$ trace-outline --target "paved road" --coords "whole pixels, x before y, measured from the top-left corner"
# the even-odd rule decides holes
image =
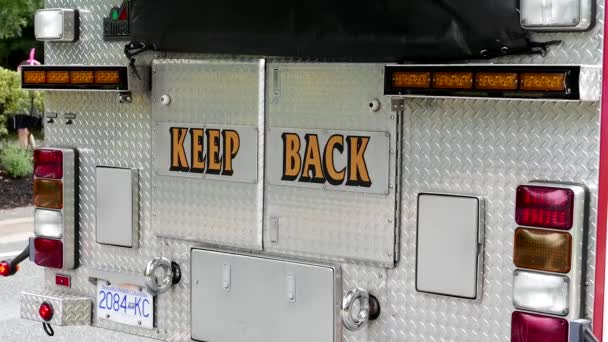
[[[41,323],[19,319],[19,295],[22,290],[30,288],[41,288],[41,283],[43,279],[43,269],[25,260],[21,265],[20,271],[14,276],[6,278],[0,277],[0,341],[15,342],[47,341],[64,342],[72,341],[103,342],[123,341],[128,342],[149,342],[154,340],[128,335],[91,327],[55,327],[55,337],[49,337],[44,333]],[[27,244],[28,239],[33,233],[32,207],[9,211],[0,211],[0,261],[20,252]]]

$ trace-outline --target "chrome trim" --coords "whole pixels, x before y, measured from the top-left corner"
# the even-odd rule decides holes
[[[344,326],[351,331],[356,331],[361,329],[368,323],[370,311],[369,294],[366,290],[357,287],[348,291],[343,298],[341,308],[341,314]],[[356,302],[359,302],[358,314],[353,315],[353,307]]]

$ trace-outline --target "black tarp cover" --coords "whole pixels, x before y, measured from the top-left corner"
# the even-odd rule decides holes
[[[157,50],[166,51],[330,59],[369,61],[432,61],[492,57],[507,53],[526,53],[531,51],[532,46],[520,24],[516,0],[310,0],[273,1],[217,0],[131,0],[131,26],[132,41],[146,44]]]

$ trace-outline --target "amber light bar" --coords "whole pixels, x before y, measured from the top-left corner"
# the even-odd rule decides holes
[[[501,98],[539,98],[576,100],[580,99],[579,88],[580,67],[574,66],[526,66],[494,65],[472,66],[465,65],[449,66],[396,65],[385,67],[385,95],[422,96],[488,97]]]
[[[123,91],[129,90],[128,83],[128,68],[124,66],[22,66],[21,72],[22,86],[23,89],[56,90],[90,90]]]

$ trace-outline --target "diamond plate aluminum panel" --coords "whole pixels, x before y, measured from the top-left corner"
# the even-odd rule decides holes
[[[267,127],[271,129],[286,127],[296,128],[302,131],[315,129],[389,132],[389,194],[352,193],[266,184],[265,199],[264,226],[277,225],[278,240],[265,231],[264,244],[265,250],[289,255],[328,258],[332,260],[359,260],[392,268],[395,256],[396,165],[397,153],[397,124],[387,99],[382,97],[383,71],[381,65],[351,64],[302,64],[272,63],[267,66],[267,96],[269,100],[267,106]],[[382,103],[378,112],[371,111],[369,104],[376,99]],[[267,146],[267,153],[276,153],[276,149]]]
[[[601,65],[602,59],[604,16],[604,7],[605,1],[601,0],[597,0],[595,5],[596,11],[595,26],[590,30],[586,32],[550,33],[543,33],[535,32],[530,34],[532,41],[544,42],[556,40],[561,42],[550,47],[546,55],[518,55],[505,57],[496,59],[495,62],[500,63],[525,64],[578,64]]]
[[[517,185],[532,180],[547,180],[584,183],[591,191],[588,243],[587,281],[592,282],[594,273],[598,162],[599,106],[595,103],[568,103],[478,100],[406,99],[403,120],[402,206],[401,225],[401,259],[396,269],[388,274],[387,298],[388,306],[382,309],[386,326],[395,328],[375,331],[368,339],[376,341],[510,341],[510,316],[513,309],[511,301],[513,264],[512,260],[515,189]],[[426,191],[481,195],[486,201],[486,220],[483,291],[481,300],[473,303],[462,300],[418,293],[415,289],[416,221],[416,195]],[[593,303],[592,286],[587,289],[586,302]],[[587,305],[586,314],[591,317],[592,307]]]
[[[330,72],[304,72],[295,77],[283,71],[302,66],[283,60],[267,68],[270,81],[276,65],[280,85],[277,94],[269,80],[267,89],[269,126],[282,127],[359,129],[384,131],[390,128],[395,136],[402,129],[402,177],[394,186],[403,188],[401,206],[376,204],[372,213],[363,205],[356,214],[367,211],[370,217],[388,217],[389,212],[400,211],[401,231],[395,238],[401,251],[395,270],[391,269],[393,256],[384,257],[367,251],[360,255],[353,244],[367,248],[377,242],[356,235],[357,242],[330,250],[325,240],[313,235],[306,244],[295,243],[285,249],[273,248],[268,236],[263,236],[268,251],[294,256],[341,260],[356,254],[353,259],[382,258],[385,268],[345,261],[342,265],[344,292],[357,285],[365,288],[380,299],[383,315],[360,332],[352,333],[344,330],[343,341],[354,342],[379,341],[387,342],[418,341],[509,341],[511,304],[514,188],[517,184],[535,179],[585,182],[591,195],[586,300],[586,316],[592,315],[596,223],[599,107],[597,103],[572,103],[436,99],[407,99],[405,115],[390,118],[390,102],[382,97],[382,66],[372,67],[378,74],[368,74],[369,65],[338,66]],[[181,240],[155,237],[152,195],[153,184],[151,147],[152,131],[151,96],[135,93],[132,104],[118,104],[116,94],[56,93],[47,94],[47,111],[77,114],[73,125],[66,125],[66,120],[60,119],[47,126],[45,143],[51,146],[76,147],[80,153],[79,188],[79,240],[80,268],[63,272],[72,277],[72,289],[55,287],[55,271],[46,270],[46,287],[54,292],[96,298],[96,287],[87,279],[94,270],[141,274],[147,262],[155,256],[166,256],[179,263],[184,273],[180,283],[157,297],[155,306],[156,326],[153,331],[104,321],[92,322],[95,326],[169,341],[190,341],[190,299],[189,250],[199,244]],[[439,191],[482,195],[486,200],[486,234],[483,297],[476,303],[415,293],[415,197],[420,191]],[[95,169],[97,165],[139,168],[140,228],[140,249],[98,245],[95,241]],[[77,43],[45,43],[46,64],[127,64],[123,51],[124,42],[102,42],[102,19],[117,2],[106,0],[47,0],[45,6],[81,9],[81,37]],[[546,56],[512,56],[495,59],[496,63],[529,64],[583,64],[600,67],[602,59],[604,1],[598,0],[596,25],[591,31],[582,33],[533,33],[535,41],[561,39],[563,44],[551,48]],[[360,222],[345,215],[337,222],[345,228],[319,233],[330,239],[349,237],[347,225],[361,226]],[[382,110],[374,116],[366,112],[369,99],[380,99]],[[147,53],[137,58],[139,63],[148,64],[165,53]],[[288,188],[274,195],[279,202],[295,197]],[[377,232],[395,231],[394,223],[387,222],[373,229]],[[340,203],[339,199],[328,192],[319,203]],[[285,116],[273,115],[273,106],[287,108]],[[172,54],[174,58],[203,58],[199,55]],[[265,127],[263,117],[246,125]],[[259,96],[255,107],[264,108],[264,96]],[[234,116],[215,115],[216,120],[231,120]],[[390,170],[398,170],[399,159],[395,157]],[[325,207],[312,211],[313,222]],[[260,213],[262,200],[258,191],[257,209]],[[388,253],[395,250],[391,245],[381,245]],[[403,121],[401,125],[387,123],[387,119]],[[594,82],[596,88],[589,91],[599,93],[599,82]],[[350,194],[355,202],[363,195]],[[349,252],[338,257],[339,248]],[[322,66],[310,63],[311,70]],[[360,74],[353,79],[348,72]],[[300,190],[309,195],[314,190]]]
[[[44,302],[49,303],[53,309],[53,315],[49,323],[60,326],[81,325],[91,325],[92,302],[91,298],[68,295],[58,293],[54,293],[50,291],[30,291],[21,293],[20,304],[20,318],[43,322],[38,312],[40,305]]]
[[[152,116],[155,123],[154,136],[168,132],[157,132],[166,123],[178,123],[185,127],[193,127],[197,124],[208,126],[243,126],[257,128],[257,132],[263,132],[264,104],[264,61],[207,61],[185,60],[156,60],[153,65]],[[262,135],[257,136],[260,148],[254,147],[260,154],[248,167],[259,168],[258,177],[250,184],[208,179],[187,179],[183,177],[165,176],[157,173],[153,174],[152,204],[154,212],[152,227],[156,234],[220,245],[256,249],[261,249],[262,220],[263,164]],[[170,105],[164,105],[156,100],[167,93],[172,99]],[[154,150],[170,147],[154,146]]]

